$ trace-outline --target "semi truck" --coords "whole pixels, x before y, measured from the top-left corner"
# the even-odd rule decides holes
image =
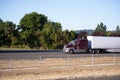
[[[63,50],[64,52],[69,53],[77,53],[81,52],[92,53],[101,53],[105,51],[120,52],[120,37],[115,37],[101,36],[87,36],[87,38],[78,38],[69,42],[68,44],[64,45]]]

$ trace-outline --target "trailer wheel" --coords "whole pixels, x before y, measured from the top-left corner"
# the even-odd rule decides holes
[[[73,48],[72,50],[71,48],[69,51],[70,54],[73,54],[74,52]]]
[[[86,53],[91,53],[92,51],[92,49],[88,49],[87,48]]]
[[[95,51],[97,54],[101,53],[101,51],[102,50],[98,49]]]
[[[96,50],[94,49],[92,49],[91,53],[94,54],[96,53]]]
[[[100,54],[101,52],[101,50],[99,49],[93,49],[92,52],[94,54]]]
[[[93,52],[92,51],[92,49],[89,49],[89,53]]]

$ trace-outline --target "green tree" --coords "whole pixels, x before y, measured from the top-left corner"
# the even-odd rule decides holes
[[[12,22],[11,21],[3,22],[0,18],[0,46],[6,46],[11,47],[9,46],[17,44],[17,35],[16,37],[17,33],[17,32],[15,28],[17,26]]]
[[[20,20],[20,24],[19,29],[22,29],[23,31],[28,30],[30,30],[34,32],[35,31],[39,29],[40,30],[44,29],[43,28],[43,26],[47,21],[47,17],[46,16],[42,14],[38,14],[37,12],[34,12],[27,14]]]
[[[102,23],[98,24],[95,30],[95,32],[104,34],[105,36],[107,28],[106,25],[105,25],[101,22]]]
[[[42,36],[40,35],[45,23],[47,22],[47,17],[45,15],[36,13],[37,12],[31,12],[33,13],[26,14],[20,21],[20,25],[18,25],[18,29],[20,32],[20,37],[21,43],[20,41],[21,45],[25,45],[30,47],[31,48],[35,48],[36,47],[37,48],[41,46],[39,45],[41,45],[39,40],[39,36]]]
[[[74,38],[78,38],[75,36],[77,36],[74,31],[63,30],[65,31],[62,32],[63,40],[63,45],[69,42],[70,41],[76,39]]]
[[[117,25],[116,30],[117,33],[120,33],[120,29],[119,25]]]
[[[42,29],[41,43],[42,47],[46,49],[55,49],[60,47],[61,46],[61,42],[62,38],[61,39],[62,35],[62,28],[61,30],[62,27],[60,23],[54,22],[49,22],[51,21],[47,22],[44,26],[43,31]]]
[[[4,40],[3,41],[4,35],[4,30],[3,26],[3,22],[0,18],[0,47],[5,43],[3,42]]]
[[[110,36],[112,33],[112,31],[107,31],[106,34],[106,36]]]
[[[101,22],[102,23],[98,24],[95,30],[92,34],[94,36],[103,36],[107,35],[107,31],[106,33],[107,28],[106,25],[105,25]]]
[[[71,40],[72,40],[76,38],[76,33],[75,35],[74,31],[67,31],[69,30],[62,31],[62,27],[60,23],[58,22],[56,22],[48,21],[46,16],[42,14],[38,14],[37,12],[31,12],[33,13],[26,14],[23,17],[20,21],[20,24],[16,26],[17,25],[10,21],[3,22],[0,18],[0,48],[1,46],[10,47],[12,46],[16,47],[20,47],[24,48],[27,47],[34,48],[51,49],[59,49],[63,48],[63,45],[70,41]]]

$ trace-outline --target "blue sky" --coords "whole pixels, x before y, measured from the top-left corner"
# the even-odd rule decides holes
[[[47,16],[49,20],[57,22],[60,22],[64,31],[66,29],[71,30],[90,29],[95,29],[98,23],[102,22],[107,26],[107,30],[115,30],[117,25],[119,25],[120,27],[120,0],[0,0],[0,18],[4,21],[11,21],[15,23],[15,24],[19,24],[20,19],[26,14],[35,11],[35,12],[43,14]]]

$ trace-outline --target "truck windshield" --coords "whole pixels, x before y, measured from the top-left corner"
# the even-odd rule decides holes
[[[75,42],[73,41],[71,41],[67,44],[71,45],[75,45]]]

